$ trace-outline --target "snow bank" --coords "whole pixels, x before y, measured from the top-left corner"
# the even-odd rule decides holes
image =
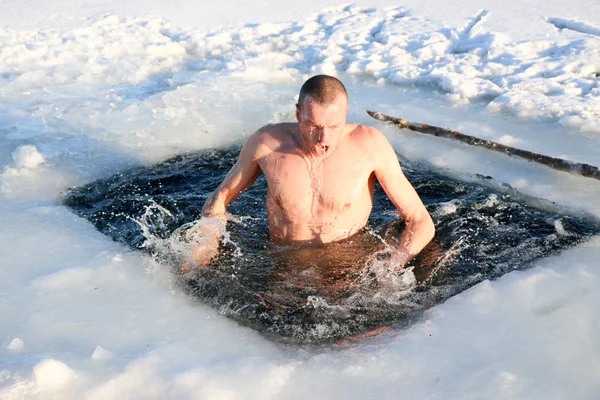
[[[549,34],[547,38],[524,41],[487,28],[487,21],[495,18],[494,13],[482,9],[461,25],[452,26],[417,15],[404,7],[374,8],[346,6],[331,8],[297,22],[258,24],[204,31],[184,30],[161,18],[130,18],[106,16],[77,29],[26,31],[5,29],[0,37],[0,76],[1,92],[0,126],[12,140],[28,140],[40,135],[54,138],[54,157],[66,153],[68,148],[82,148],[81,137],[119,148],[129,157],[156,160],[186,149],[217,145],[224,132],[243,128],[239,122],[258,110],[267,122],[280,106],[293,107],[294,98],[289,88],[311,74],[330,73],[366,81],[439,91],[456,104],[486,106],[490,112],[527,119],[559,122],[573,131],[597,138],[600,133],[600,86],[600,47],[593,24],[547,18],[548,27],[565,25],[578,35]],[[286,87],[283,97],[264,89],[267,84]],[[269,99],[270,107],[255,99]]]

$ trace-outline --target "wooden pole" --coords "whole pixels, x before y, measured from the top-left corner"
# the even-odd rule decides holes
[[[401,118],[392,117],[372,110],[365,110],[371,117],[384,122],[390,122],[401,129],[405,128],[422,133],[455,140],[475,146],[522,158],[545,165],[554,169],[580,175],[586,177],[600,180],[600,169],[595,166],[587,164],[574,162],[544,155],[500,144],[489,140],[485,140],[455,131],[430,125],[412,122]]]

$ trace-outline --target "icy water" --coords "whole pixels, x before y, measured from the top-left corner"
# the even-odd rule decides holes
[[[425,310],[486,279],[493,279],[513,270],[527,268],[533,261],[571,247],[600,232],[600,223],[595,217],[574,212],[550,202],[521,194],[510,186],[481,175],[464,176],[460,181],[428,166],[401,159],[403,169],[433,216],[437,229],[436,239],[401,273],[389,272],[390,246],[402,228],[393,206],[379,187],[375,191],[374,208],[368,226],[364,231],[345,241],[317,247],[273,247],[269,243],[265,206],[266,184],[262,177],[228,209],[234,217],[228,224],[219,259],[207,269],[181,275],[177,270],[182,258],[196,239],[189,234],[195,225],[208,222],[196,219],[205,200],[221,181],[237,157],[239,146],[178,156],[156,165],[133,169],[69,191],[63,202],[80,215],[88,219],[103,233],[138,250],[146,252],[174,271],[181,289],[224,314],[277,340],[319,343],[368,334],[382,327],[399,327],[407,325]]]

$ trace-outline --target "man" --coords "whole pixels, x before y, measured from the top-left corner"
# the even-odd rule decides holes
[[[296,109],[297,123],[282,123],[263,127],[253,134],[242,148],[239,158],[220,185],[204,204],[202,216],[225,220],[227,206],[252,184],[262,172],[265,176],[268,186],[266,203],[270,237],[274,244],[316,245],[339,241],[351,237],[365,226],[371,211],[374,186],[376,178],[405,222],[405,229],[399,239],[393,267],[400,268],[421,251],[433,238],[435,230],[432,219],[412,186],[401,171],[396,154],[387,139],[375,128],[346,123],[348,97],[344,85],[336,78],[319,74],[307,80],[301,88]],[[204,242],[193,251],[192,262],[198,265],[205,265],[217,254],[224,223],[203,225]]]

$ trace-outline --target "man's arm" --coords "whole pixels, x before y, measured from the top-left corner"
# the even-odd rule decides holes
[[[226,211],[226,207],[237,198],[256,181],[261,172],[256,154],[261,142],[262,131],[258,131],[249,138],[241,150],[240,155],[237,161],[219,186],[206,201],[202,210],[202,216],[212,218],[218,218],[225,219]]]
[[[430,215],[413,187],[401,170],[397,155],[385,136],[374,128],[370,128],[372,141],[376,155],[375,176],[405,222],[405,228],[399,240],[399,260],[394,260],[403,266],[414,257],[431,241],[435,234],[435,227]]]
[[[184,263],[183,272],[191,271],[192,266],[202,267],[207,265],[218,253],[220,239],[224,232],[226,221],[226,207],[255,182],[261,172],[258,162],[257,155],[261,142],[262,131],[259,130],[250,137],[243,147],[237,161],[219,186],[206,201],[202,210],[202,217],[216,219],[210,223],[200,224],[202,241],[194,248],[188,258]]]

